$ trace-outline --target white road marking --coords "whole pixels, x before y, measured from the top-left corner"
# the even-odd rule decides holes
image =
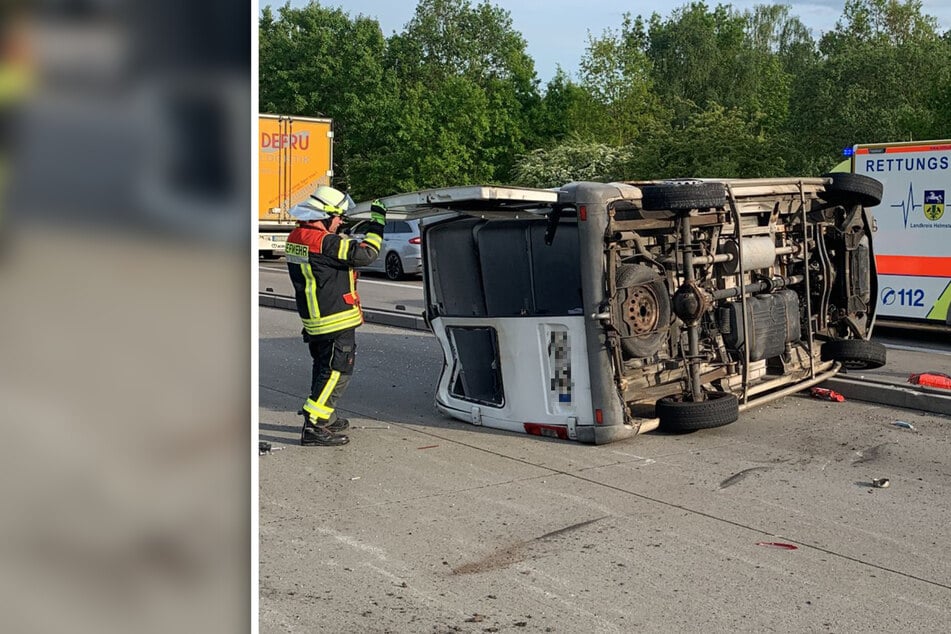
[[[614,450],[612,453],[629,457],[634,458],[640,461],[645,465],[649,465],[657,462],[653,459],[652,459],[629,453]]]
[[[378,284],[388,286],[398,287],[416,289],[418,290],[422,288],[421,284],[420,286],[409,284],[402,284],[394,282],[379,280],[371,279],[361,276],[359,284],[371,283],[369,284]]]

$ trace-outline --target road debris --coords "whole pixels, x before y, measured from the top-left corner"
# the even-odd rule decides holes
[[[780,542],[757,542],[756,545],[759,546],[770,547],[788,550],[794,550],[798,549],[798,546],[792,544]]]
[[[350,481],[355,481],[360,479],[360,476],[350,477]]]
[[[431,445],[427,446],[422,446],[417,448],[418,450],[422,450],[434,448],[438,447],[440,445]]]
[[[830,389],[825,388],[813,387],[810,391],[811,395],[816,398],[838,402],[844,402],[845,398],[843,395]]]
[[[944,389],[951,389],[951,378],[948,374],[936,372],[926,372],[928,373],[914,374],[910,375],[908,379],[909,383],[922,386],[939,388]]]
[[[264,455],[270,453],[274,451],[280,451],[285,447],[273,447],[271,443],[267,441],[259,441],[259,455]]]
[[[477,613],[470,617],[466,619],[465,618],[465,622],[474,622],[476,623],[484,621],[485,617],[485,616]]]
[[[901,427],[902,428],[911,430],[915,430],[915,428],[912,424],[905,421],[894,421],[892,424],[897,427]]]
[[[876,488],[886,488],[890,486],[890,482],[888,478],[879,478],[872,480],[872,486]]]

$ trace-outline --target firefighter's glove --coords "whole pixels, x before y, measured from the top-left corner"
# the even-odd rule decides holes
[[[381,225],[384,225],[386,221],[386,214],[387,210],[384,204],[378,199],[372,202],[370,206],[371,212],[371,219],[375,222]]]

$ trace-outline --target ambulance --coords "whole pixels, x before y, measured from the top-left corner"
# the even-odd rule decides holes
[[[951,326],[951,214],[947,210],[947,197],[951,189],[951,140],[899,143],[858,144],[852,147],[851,172],[874,178],[883,184],[882,202],[874,211],[877,230],[874,235],[875,256],[879,280],[877,315],[881,318],[898,321],[921,321]]]

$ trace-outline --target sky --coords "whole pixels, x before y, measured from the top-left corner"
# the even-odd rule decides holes
[[[527,44],[527,52],[534,60],[537,74],[543,85],[553,77],[558,66],[574,77],[580,60],[585,51],[589,33],[600,37],[607,28],[617,29],[625,12],[647,18],[655,12],[667,18],[674,9],[684,6],[688,0],[495,0],[492,3],[510,12],[514,29],[521,33]],[[385,36],[401,31],[414,14],[417,2],[410,0],[322,0],[318,3],[327,7],[339,7],[353,17],[361,14],[377,19]],[[844,0],[815,0],[811,2],[787,2],[791,14],[798,17],[812,32],[814,38],[833,28],[841,16]],[[940,33],[951,29],[951,0],[922,0],[923,13],[938,18]],[[727,3],[739,10],[749,9],[758,4],[772,4],[771,0],[735,0]],[[269,5],[276,8],[284,5],[286,0],[259,0],[259,6]],[[295,7],[306,6],[309,0],[292,0],[290,4]],[[707,0],[707,5],[713,7],[722,2]],[[474,6],[480,0],[471,0]]]

